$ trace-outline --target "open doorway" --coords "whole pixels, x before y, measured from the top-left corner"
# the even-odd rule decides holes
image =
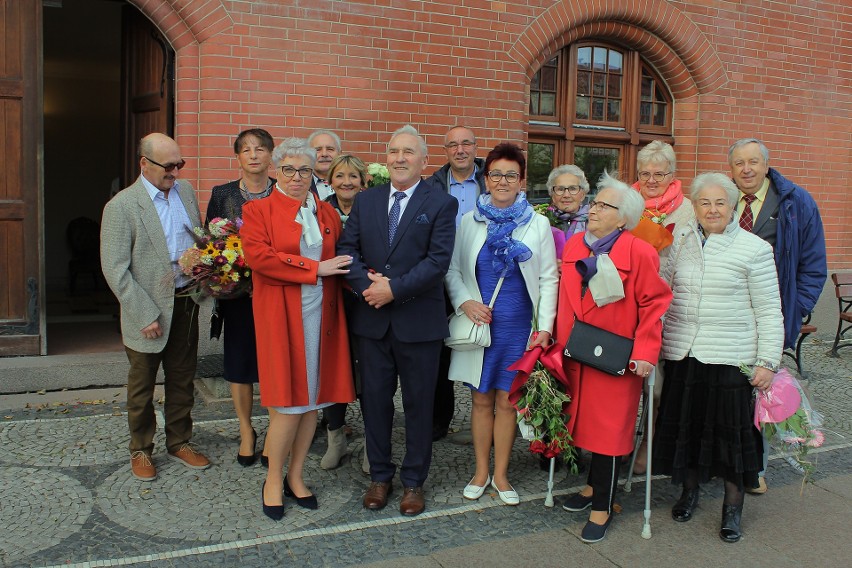
[[[102,278],[99,256],[99,225],[104,204],[138,175],[135,145],[140,135],[157,130],[173,135],[174,53],[157,30],[131,3],[121,0],[45,0],[43,13],[44,165],[44,242],[47,337],[47,355],[94,353],[123,350],[118,319],[119,305]],[[140,77],[145,77],[147,84],[140,89]]]

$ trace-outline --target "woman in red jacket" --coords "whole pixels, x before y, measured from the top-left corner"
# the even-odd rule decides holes
[[[587,486],[562,505],[567,511],[582,511],[591,506],[591,514],[581,536],[584,542],[596,542],[603,539],[612,520],[612,508],[621,457],[631,452],[638,405],[644,379],[657,363],[661,342],[661,318],[669,306],[672,296],[671,290],[659,276],[659,258],[654,248],[627,232],[637,224],[644,208],[641,196],[627,185],[605,174],[598,184],[599,192],[590,203],[587,231],[573,236],[567,243],[564,252],[556,326],[556,342],[564,347],[570,337],[575,319],[634,340],[630,359],[636,364],[622,376],[612,375],[566,357],[565,366],[571,396],[569,428],[575,445],[592,453]]]
[[[290,138],[281,143],[273,153],[278,183],[268,199],[249,202],[244,208],[241,235],[246,258],[253,271],[253,310],[256,328],[261,405],[270,408],[270,423],[266,440],[269,468],[262,492],[263,511],[271,519],[280,520],[284,513],[282,492],[303,507],[316,510],[318,502],[303,481],[303,466],[316,429],[317,410],[339,402],[352,402],[354,397],[346,324],[343,309],[339,275],[346,273],[352,257],[335,255],[335,244],[341,232],[340,218],[331,205],[317,200],[310,188],[316,153],[303,139]],[[287,477],[283,477],[283,468],[288,454],[290,458]]]

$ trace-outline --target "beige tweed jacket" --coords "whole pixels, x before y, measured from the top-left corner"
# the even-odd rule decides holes
[[[121,328],[124,345],[138,352],[156,353],[164,348],[168,339],[174,305],[174,280],[164,232],[155,207],[140,178],[109,201],[104,209],[101,225],[101,263],[105,279],[120,303]],[[200,213],[194,190],[189,182],[181,180],[179,194],[193,226],[201,226]],[[156,339],[145,339],[140,331],[157,320],[164,334]]]

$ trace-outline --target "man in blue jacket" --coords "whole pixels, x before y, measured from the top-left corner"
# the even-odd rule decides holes
[[[755,138],[740,139],[729,148],[728,157],[732,178],[740,190],[738,209],[741,226],[764,239],[773,246],[780,290],[785,332],[784,348],[791,348],[795,345],[803,318],[813,310],[822,291],[827,275],[826,250],[823,226],[817,204],[808,192],[769,167],[769,155],[767,147]],[[767,484],[762,476],[759,488],[749,492],[765,493]]]

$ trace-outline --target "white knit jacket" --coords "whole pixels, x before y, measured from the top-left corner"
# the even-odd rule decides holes
[[[772,247],[760,238],[740,228],[736,216],[722,234],[710,234],[702,248],[697,221],[693,219],[678,230],[663,272],[663,278],[672,285],[674,298],[664,319],[662,359],[680,360],[689,355],[706,364],[753,365],[759,361],[775,366],[779,365],[783,346],[784,333],[778,282]]]

